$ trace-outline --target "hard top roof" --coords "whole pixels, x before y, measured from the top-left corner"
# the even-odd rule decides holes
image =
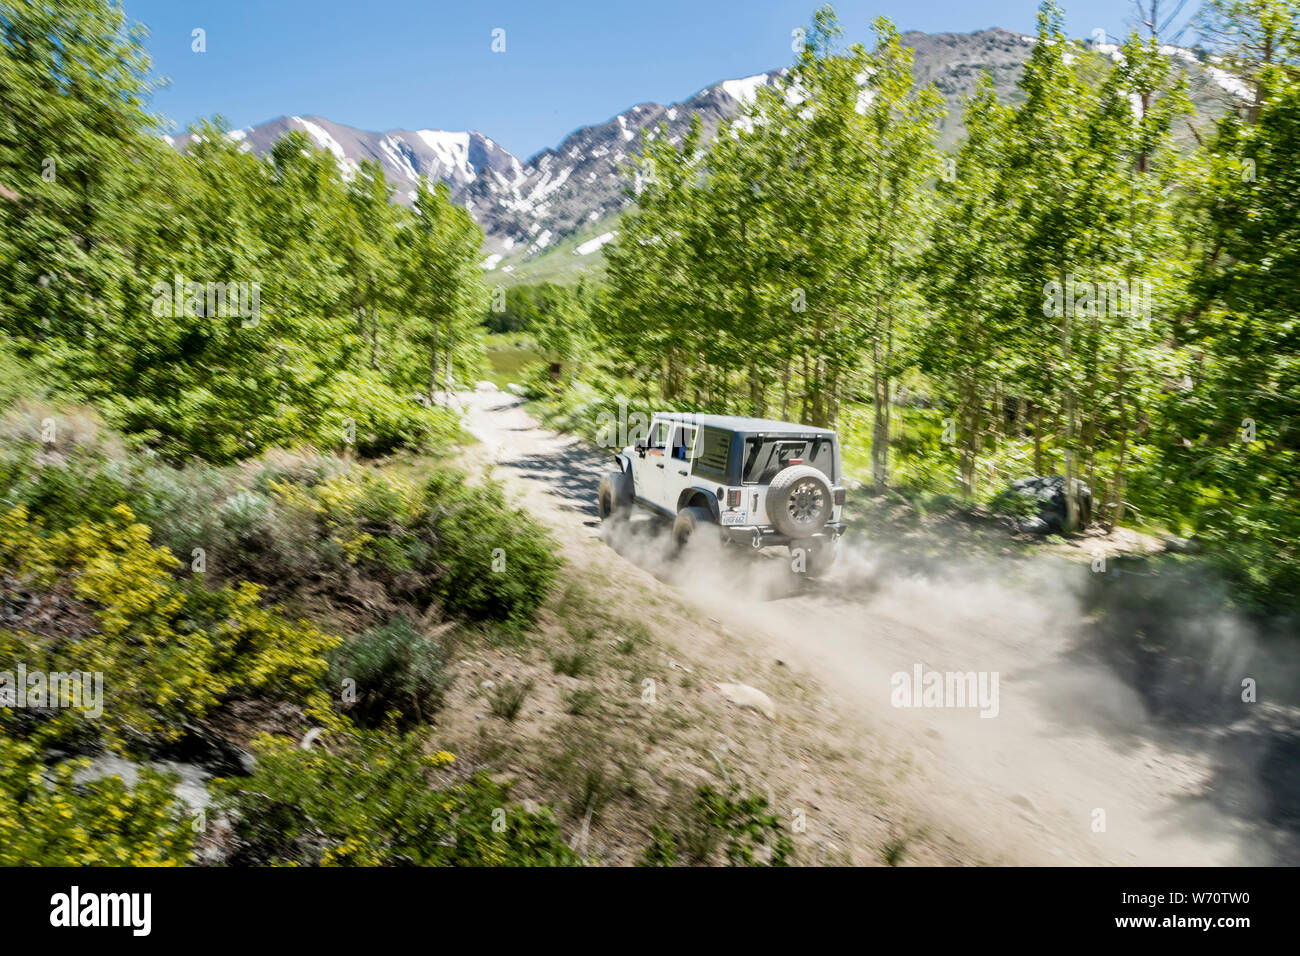
[[[835,432],[830,429],[773,420],[725,415],[684,413],[680,412],[655,413],[655,418],[717,428],[744,433],[778,433],[833,436]]]

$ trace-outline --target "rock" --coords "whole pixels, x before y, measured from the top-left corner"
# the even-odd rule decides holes
[[[253,773],[255,760],[252,754],[208,728],[194,724],[185,724],[183,736],[159,750],[158,756],[164,759],[185,763],[195,764],[214,776],[223,777],[247,776]]]
[[[527,389],[521,385],[514,383],[510,383],[506,386],[506,390],[512,394],[521,397],[526,397],[527,393]]]
[[[492,382],[484,380],[476,383],[475,388],[475,392],[494,392],[498,391],[498,387]]]
[[[1011,484],[1009,493],[1032,500],[1036,509],[1036,514],[1020,520],[1016,526],[1023,533],[1040,534],[1063,533],[1066,527],[1067,511],[1064,476],[1052,475],[1019,479]],[[1090,487],[1079,481],[1079,527],[1087,526],[1091,519],[1092,497]]]
[[[732,683],[717,683],[717,689],[728,700],[742,707],[748,707],[761,713],[769,719],[775,719],[775,705],[771,698],[765,693],[748,685]]]
[[[1183,554],[1195,554],[1200,552],[1201,548],[1199,541],[1192,539],[1188,539],[1175,536],[1171,536],[1163,539],[1163,544],[1166,551]]]
[[[1051,533],[1051,528],[1046,521],[1037,517],[1032,517],[1018,520],[1016,527],[1019,532],[1025,534],[1030,534],[1045,535]]]

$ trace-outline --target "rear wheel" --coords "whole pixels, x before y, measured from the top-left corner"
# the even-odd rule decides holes
[[[598,511],[601,521],[616,520],[626,517],[632,506],[632,483],[630,478],[622,472],[610,472],[602,477],[598,492]]]
[[[674,553],[680,554],[690,547],[698,548],[703,543],[719,544],[716,534],[709,534],[717,529],[710,511],[705,507],[691,506],[679,511],[673,525],[672,534],[672,541]]]

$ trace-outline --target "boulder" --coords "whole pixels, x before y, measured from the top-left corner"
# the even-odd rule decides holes
[[[1010,494],[1032,501],[1035,509],[1034,513],[1019,520],[1017,526],[1021,533],[1039,534],[1063,533],[1066,527],[1067,511],[1064,476],[1053,475],[1019,479],[1010,485]],[[1087,525],[1091,518],[1092,497],[1090,488],[1080,481],[1079,517],[1080,527]]]

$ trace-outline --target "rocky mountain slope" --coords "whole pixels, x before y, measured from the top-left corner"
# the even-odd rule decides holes
[[[772,71],[741,79],[726,80],[706,88],[684,101],[667,105],[642,102],[600,124],[577,129],[557,146],[522,161],[482,133],[434,130],[367,132],[314,116],[286,117],[230,133],[260,155],[291,128],[305,131],[318,146],[333,152],[346,172],[364,159],[378,160],[395,189],[397,202],[410,203],[419,177],[444,180],[485,231],[486,268],[506,270],[564,244],[571,257],[593,256],[612,233],[612,218],[630,205],[624,166],[641,141],[641,132],[665,124],[670,138],[683,136],[695,115],[700,117],[708,134],[742,107],[758,87],[772,82],[781,71]],[[941,144],[951,146],[962,134],[960,107],[962,98],[973,91],[981,73],[988,71],[1003,98],[1013,102],[1019,94],[1015,87],[1034,43],[1034,38],[996,28],[965,34],[905,33],[903,41],[915,51],[915,74],[921,83],[933,82],[948,102],[950,112],[941,129]],[[1231,78],[1198,62],[1188,51],[1170,49],[1171,59],[1189,72],[1193,98],[1206,115],[1218,115],[1233,94]],[[1098,54],[1113,56],[1116,48],[1101,45]],[[183,149],[188,136],[174,140]]]

